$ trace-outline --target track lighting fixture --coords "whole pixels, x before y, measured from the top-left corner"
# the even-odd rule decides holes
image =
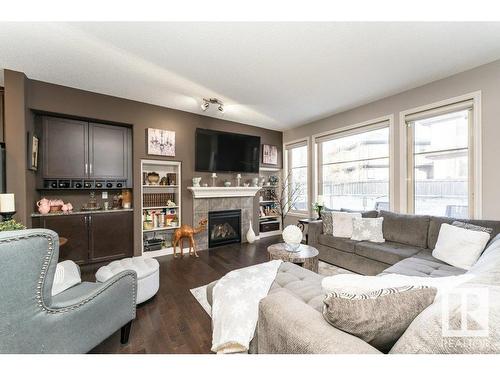
[[[216,105],[217,105],[217,109],[222,113],[224,113],[224,106],[223,102],[216,98],[203,98],[203,101],[201,105],[201,109],[204,111],[208,110],[211,104]]]

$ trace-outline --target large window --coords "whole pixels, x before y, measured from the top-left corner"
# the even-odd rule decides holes
[[[389,209],[389,178],[390,174],[389,157],[389,123],[385,122],[317,138],[318,166],[318,194],[323,195],[326,207],[332,209],[368,210],[373,209]]]
[[[286,149],[287,155],[288,181],[288,192],[291,205],[291,210],[305,213],[309,211],[308,202],[308,186],[307,182],[308,178],[308,149],[306,141],[287,146]]]
[[[471,164],[470,139],[472,123],[472,103],[465,103],[409,116],[406,120],[408,127],[408,211],[417,214],[426,214],[459,218],[465,218],[472,217],[472,213]]]

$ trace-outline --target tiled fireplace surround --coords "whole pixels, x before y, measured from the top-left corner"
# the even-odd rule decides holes
[[[254,206],[254,197],[248,197],[228,197],[206,198],[195,198],[193,201],[193,223],[196,228],[199,222],[204,218],[208,219],[208,215],[209,211],[217,211],[241,209],[241,233],[242,241],[246,241],[245,237],[249,227],[250,221],[253,216]],[[197,247],[200,251],[208,248],[208,225],[207,228],[204,232],[197,234]]]

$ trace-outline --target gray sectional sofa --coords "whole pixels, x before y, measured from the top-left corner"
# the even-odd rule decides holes
[[[320,220],[309,224],[308,240],[310,245],[318,249],[320,261],[321,260],[364,275],[376,275],[384,272],[399,273],[417,276],[430,276],[435,277],[456,275],[464,273],[465,271],[446,264],[432,257],[432,252],[437,240],[441,224],[448,223],[458,220],[493,229],[492,239],[500,232],[500,221],[480,220],[466,220],[440,217],[398,214],[386,211],[369,211],[361,213],[363,217],[383,217],[383,232],[386,243],[373,243],[365,241],[359,242],[344,238],[339,238],[323,233],[323,225]]]
[[[383,211],[363,214],[384,216],[384,235],[387,240],[385,244],[358,243],[348,240],[327,238],[323,235],[321,222],[310,224],[309,243],[318,248],[322,260],[365,274],[394,273],[413,276],[439,277],[469,273],[471,278],[462,286],[476,290],[487,290],[489,295],[489,316],[488,335],[481,337],[443,337],[442,330],[443,299],[437,300],[416,318],[388,353],[500,353],[500,234],[500,221],[469,221],[475,224],[493,228],[492,239],[475,265],[468,271],[450,266],[432,257],[432,249],[435,245],[441,224],[455,221],[453,219],[425,216],[401,215]],[[250,345],[250,353],[310,354],[319,353],[382,353],[364,341],[332,326],[322,316],[323,302],[325,295],[321,285],[323,276],[290,263],[282,263],[267,297],[261,300],[259,307],[259,316],[255,335]],[[461,327],[460,295],[453,295],[447,301],[451,327]],[[215,281],[207,288],[207,296],[210,302]]]

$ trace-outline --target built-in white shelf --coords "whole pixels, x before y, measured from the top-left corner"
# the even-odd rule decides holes
[[[176,209],[180,207],[177,205],[175,206],[161,206],[147,207],[143,207],[143,210],[147,210],[164,209]]]
[[[147,188],[164,189],[168,189],[177,188],[180,186],[178,185],[142,185],[143,188]]]
[[[160,227],[149,229],[143,229],[143,231],[144,233],[153,232],[169,230],[171,230],[179,228],[181,226],[168,226],[166,227]]]
[[[168,239],[172,231],[180,227],[182,223],[181,217],[182,195],[182,189],[181,162],[177,161],[151,160],[143,159],[141,162],[141,176],[150,172],[155,172],[159,174],[160,178],[165,177],[167,173],[175,173],[177,185],[151,185],[144,182],[141,187],[141,214],[145,211],[163,210],[167,210],[171,209],[176,211],[177,221],[178,225],[170,226],[157,227],[150,229],[144,229],[144,225],[142,219],[140,224],[142,236],[141,241],[141,252],[144,257],[154,257],[172,254],[173,250],[168,241],[167,246],[155,251],[144,251],[144,243],[145,237],[150,238],[156,236],[160,233],[157,238],[163,238]],[[150,193],[154,194],[165,193],[170,193],[174,194],[173,202],[175,206],[160,205],[152,207],[144,206],[144,195]],[[154,202],[162,204],[162,202]]]
[[[274,167],[260,167],[259,169],[260,171],[269,172],[280,172],[281,170],[280,168]]]
[[[278,218],[281,216],[275,215],[271,215],[267,216],[260,216],[259,219],[267,219],[274,218]]]

